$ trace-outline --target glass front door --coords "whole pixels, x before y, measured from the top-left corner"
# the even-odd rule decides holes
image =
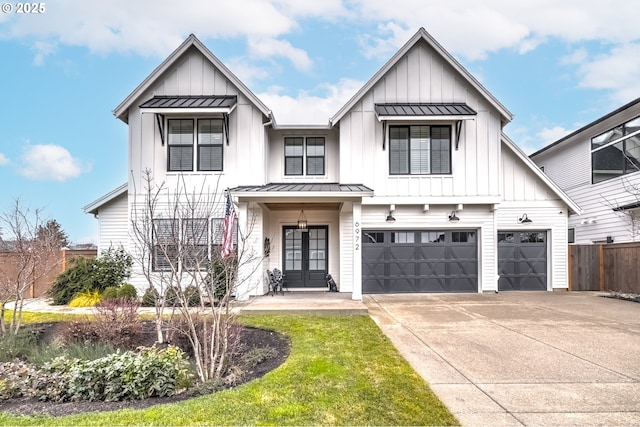
[[[285,226],[283,230],[283,244],[284,252],[283,257],[284,261],[283,270],[287,280],[287,286],[291,288],[300,287],[325,287],[328,265],[328,226],[310,226],[306,231],[302,231],[294,226]]]

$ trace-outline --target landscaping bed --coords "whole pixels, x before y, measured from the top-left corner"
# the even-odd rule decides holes
[[[288,356],[290,349],[289,341],[280,334],[268,330],[242,326],[239,330],[239,342],[234,356],[230,362],[230,371],[237,372],[232,381],[220,381],[207,387],[196,387],[190,390],[184,390],[172,396],[110,402],[104,401],[81,401],[65,402],[41,401],[32,397],[18,397],[0,401],[0,411],[20,415],[44,415],[59,416],[89,412],[111,411],[125,408],[132,409],[141,409],[160,404],[178,402],[201,395],[235,387],[260,377],[279,366]],[[51,322],[29,325],[28,328],[40,330],[38,340],[45,342],[53,342],[60,338],[68,327],[64,322]],[[139,345],[149,347],[155,343],[156,335],[153,322],[142,322],[142,332]],[[241,356],[250,352],[263,355],[259,360],[253,360],[249,368]]]

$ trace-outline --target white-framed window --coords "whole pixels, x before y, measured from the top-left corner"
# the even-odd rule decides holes
[[[198,171],[223,171],[223,120],[219,118],[182,119],[172,118],[167,120],[168,161],[167,170],[179,172],[194,171],[194,164]]]
[[[325,175],[325,158],[326,150],[324,137],[284,137],[285,153],[284,164],[285,175],[290,176],[300,176],[304,175],[313,176],[320,176]]]
[[[442,174],[451,174],[451,126],[416,125],[406,126],[390,126],[389,131],[389,171],[391,175],[419,175]]]
[[[205,269],[212,256],[221,250],[224,230],[224,218],[202,218],[168,219],[158,218],[153,220],[153,241],[152,270],[158,272],[177,271],[192,271]],[[236,251],[238,239],[237,222],[234,228],[233,246]]]

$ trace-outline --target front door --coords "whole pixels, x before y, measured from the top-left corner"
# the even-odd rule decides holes
[[[284,251],[283,256],[284,262],[283,271],[286,276],[287,284],[288,288],[305,287],[326,287],[326,282],[325,277],[327,273],[328,231],[328,226],[312,226],[308,227],[307,231],[303,231],[294,226],[285,226],[283,229],[283,245]]]

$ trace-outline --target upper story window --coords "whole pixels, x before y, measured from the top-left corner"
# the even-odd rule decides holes
[[[389,170],[391,175],[409,175],[451,174],[451,126],[445,126],[412,125],[413,126],[392,126],[389,130],[390,141],[389,148],[390,155]]]
[[[168,119],[168,171],[194,171],[194,163],[199,171],[223,171],[223,119]],[[197,151],[193,148],[197,143]]]
[[[640,117],[638,117],[618,126],[591,139],[592,183],[598,183],[606,180],[635,172],[640,171]]]
[[[325,174],[325,137],[307,137],[306,142],[304,137],[287,137],[284,139],[285,145],[285,175],[290,176],[300,176],[305,175],[316,176]]]

